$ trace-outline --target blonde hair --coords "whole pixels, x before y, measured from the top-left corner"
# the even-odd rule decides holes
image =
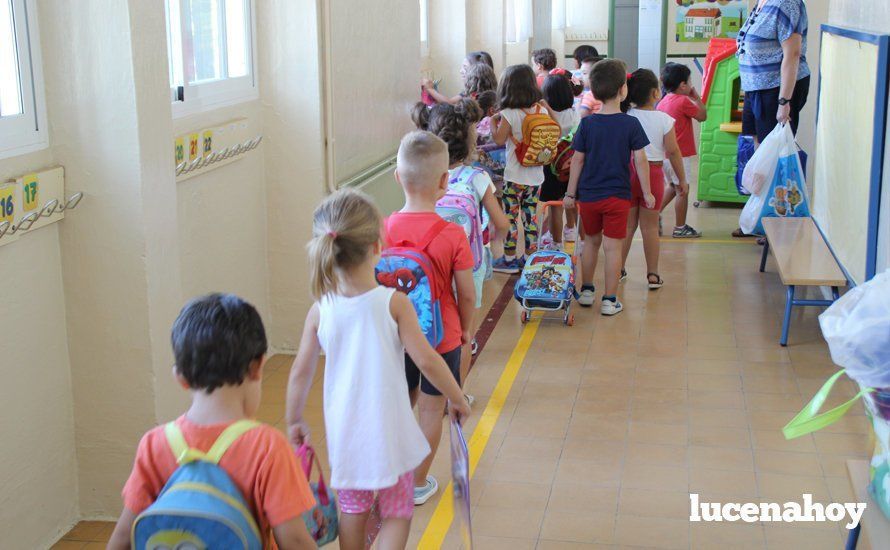
[[[339,284],[337,272],[355,267],[365,261],[372,246],[380,241],[381,233],[381,215],[369,196],[359,191],[348,189],[338,191],[329,196],[318,206],[313,215],[313,237],[307,245],[310,271],[310,287],[316,301],[328,293],[337,292]]]
[[[437,185],[441,176],[448,171],[449,159],[448,146],[442,139],[427,131],[417,130],[409,133],[403,137],[398,151],[397,162],[397,170],[401,184],[415,188]]]

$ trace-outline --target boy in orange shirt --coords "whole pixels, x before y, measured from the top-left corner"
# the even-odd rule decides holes
[[[175,421],[190,448],[207,452],[225,429],[235,422],[253,417],[259,406],[267,342],[262,321],[255,308],[234,295],[212,294],[194,300],[185,306],[173,326],[172,341],[175,358],[174,377],[192,396],[192,404],[188,411]],[[294,452],[283,434],[270,426],[260,424],[236,439],[219,461],[219,466],[229,475],[244,497],[259,528],[264,548],[297,549],[316,549],[301,516],[316,504],[305,476],[298,466]],[[130,534],[135,518],[156,500],[168,479],[179,466],[166,437],[163,425],[146,432],[139,444],[132,472],[122,491],[124,507],[107,547],[111,550],[130,548]]]
[[[424,131],[413,131],[403,138],[398,152],[396,178],[402,187],[406,200],[405,206],[385,221],[385,239],[389,246],[402,242],[420,243],[431,229],[441,220],[435,209],[437,201],[443,197],[448,187],[449,154],[447,144],[434,134]],[[444,330],[443,339],[435,350],[442,356],[458,383],[462,384],[459,371],[461,354],[470,352],[472,322],[475,311],[475,285],[472,274],[474,263],[468,240],[462,227],[449,222],[431,241],[425,251],[432,264],[433,282],[437,287]],[[430,499],[438,490],[438,481],[428,474],[441,438],[446,399],[439,390],[423,377],[410,357],[406,357],[406,375],[412,405],[417,404],[419,412],[419,424],[431,448],[431,453],[415,470],[414,504],[421,505]]]

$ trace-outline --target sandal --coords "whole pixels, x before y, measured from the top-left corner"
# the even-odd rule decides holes
[[[755,235],[750,235],[745,233],[740,229],[742,228],[737,228],[732,232],[731,236],[737,238],[741,238],[752,237]]]
[[[654,290],[658,289],[662,287],[664,283],[663,279],[656,273],[651,272],[647,273],[647,277],[648,287],[650,290]],[[655,278],[655,282],[652,281],[653,277]]]

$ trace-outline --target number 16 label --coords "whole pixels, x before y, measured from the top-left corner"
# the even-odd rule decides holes
[[[38,206],[39,202],[39,182],[37,174],[30,174],[23,177],[23,185],[22,189],[23,193],[23,210],[27,212],[35,210]]]
[[[13,223],[15,214],[14,198],[15,186],[7,186],[5,187],[0,187],[0,223],[6,222]]]

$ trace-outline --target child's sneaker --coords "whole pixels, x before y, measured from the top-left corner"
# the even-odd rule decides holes
[[[515,274],[520,272],[522,268],[519,265],[516,259],[508,260],[503,256],[493,261],[492,270],[499,273],[511,274]]]
[[[478,344],[476,339],[475,338],[472,340],[471,347],[471,353],[473,356],[477,355],[478,351]]]
[[[575,227],[570,228],[565,226],[563,234],[564,240],[566,242],[575,242],[577,237],[577,228]]]
[[[672,238],[698,238],[702,236],[702,233],[696,230],[687,224],[681,227],[675,227],[672,234]]]
[[[415,506],[422,505],[435,495],[438,489],[438,483],[434,476],[428,475],[426,479],[426,484],[422,487],[414,487],[414,492],[413,497]]]
[[[615,315],[619,313],[623,310],[623,306],[620,301],[618,301],[616,297],[614,300],[612,299],[603,298],[601,306],[601,314],[607,316],[611,316]]]
[[[626,270],[622,268],[620,274],[619,282],[624,282],[627,278],[628,276]]]
[[[595,300],[595,286],[583,286],[577,301],[581,306],[586,307],[591,307]]]
[[[552,236],[550,232],[548,232],[541,236],[539,243],[539,248],[543,250],[553,250],[552,246],[553,246],[554,242]]]

